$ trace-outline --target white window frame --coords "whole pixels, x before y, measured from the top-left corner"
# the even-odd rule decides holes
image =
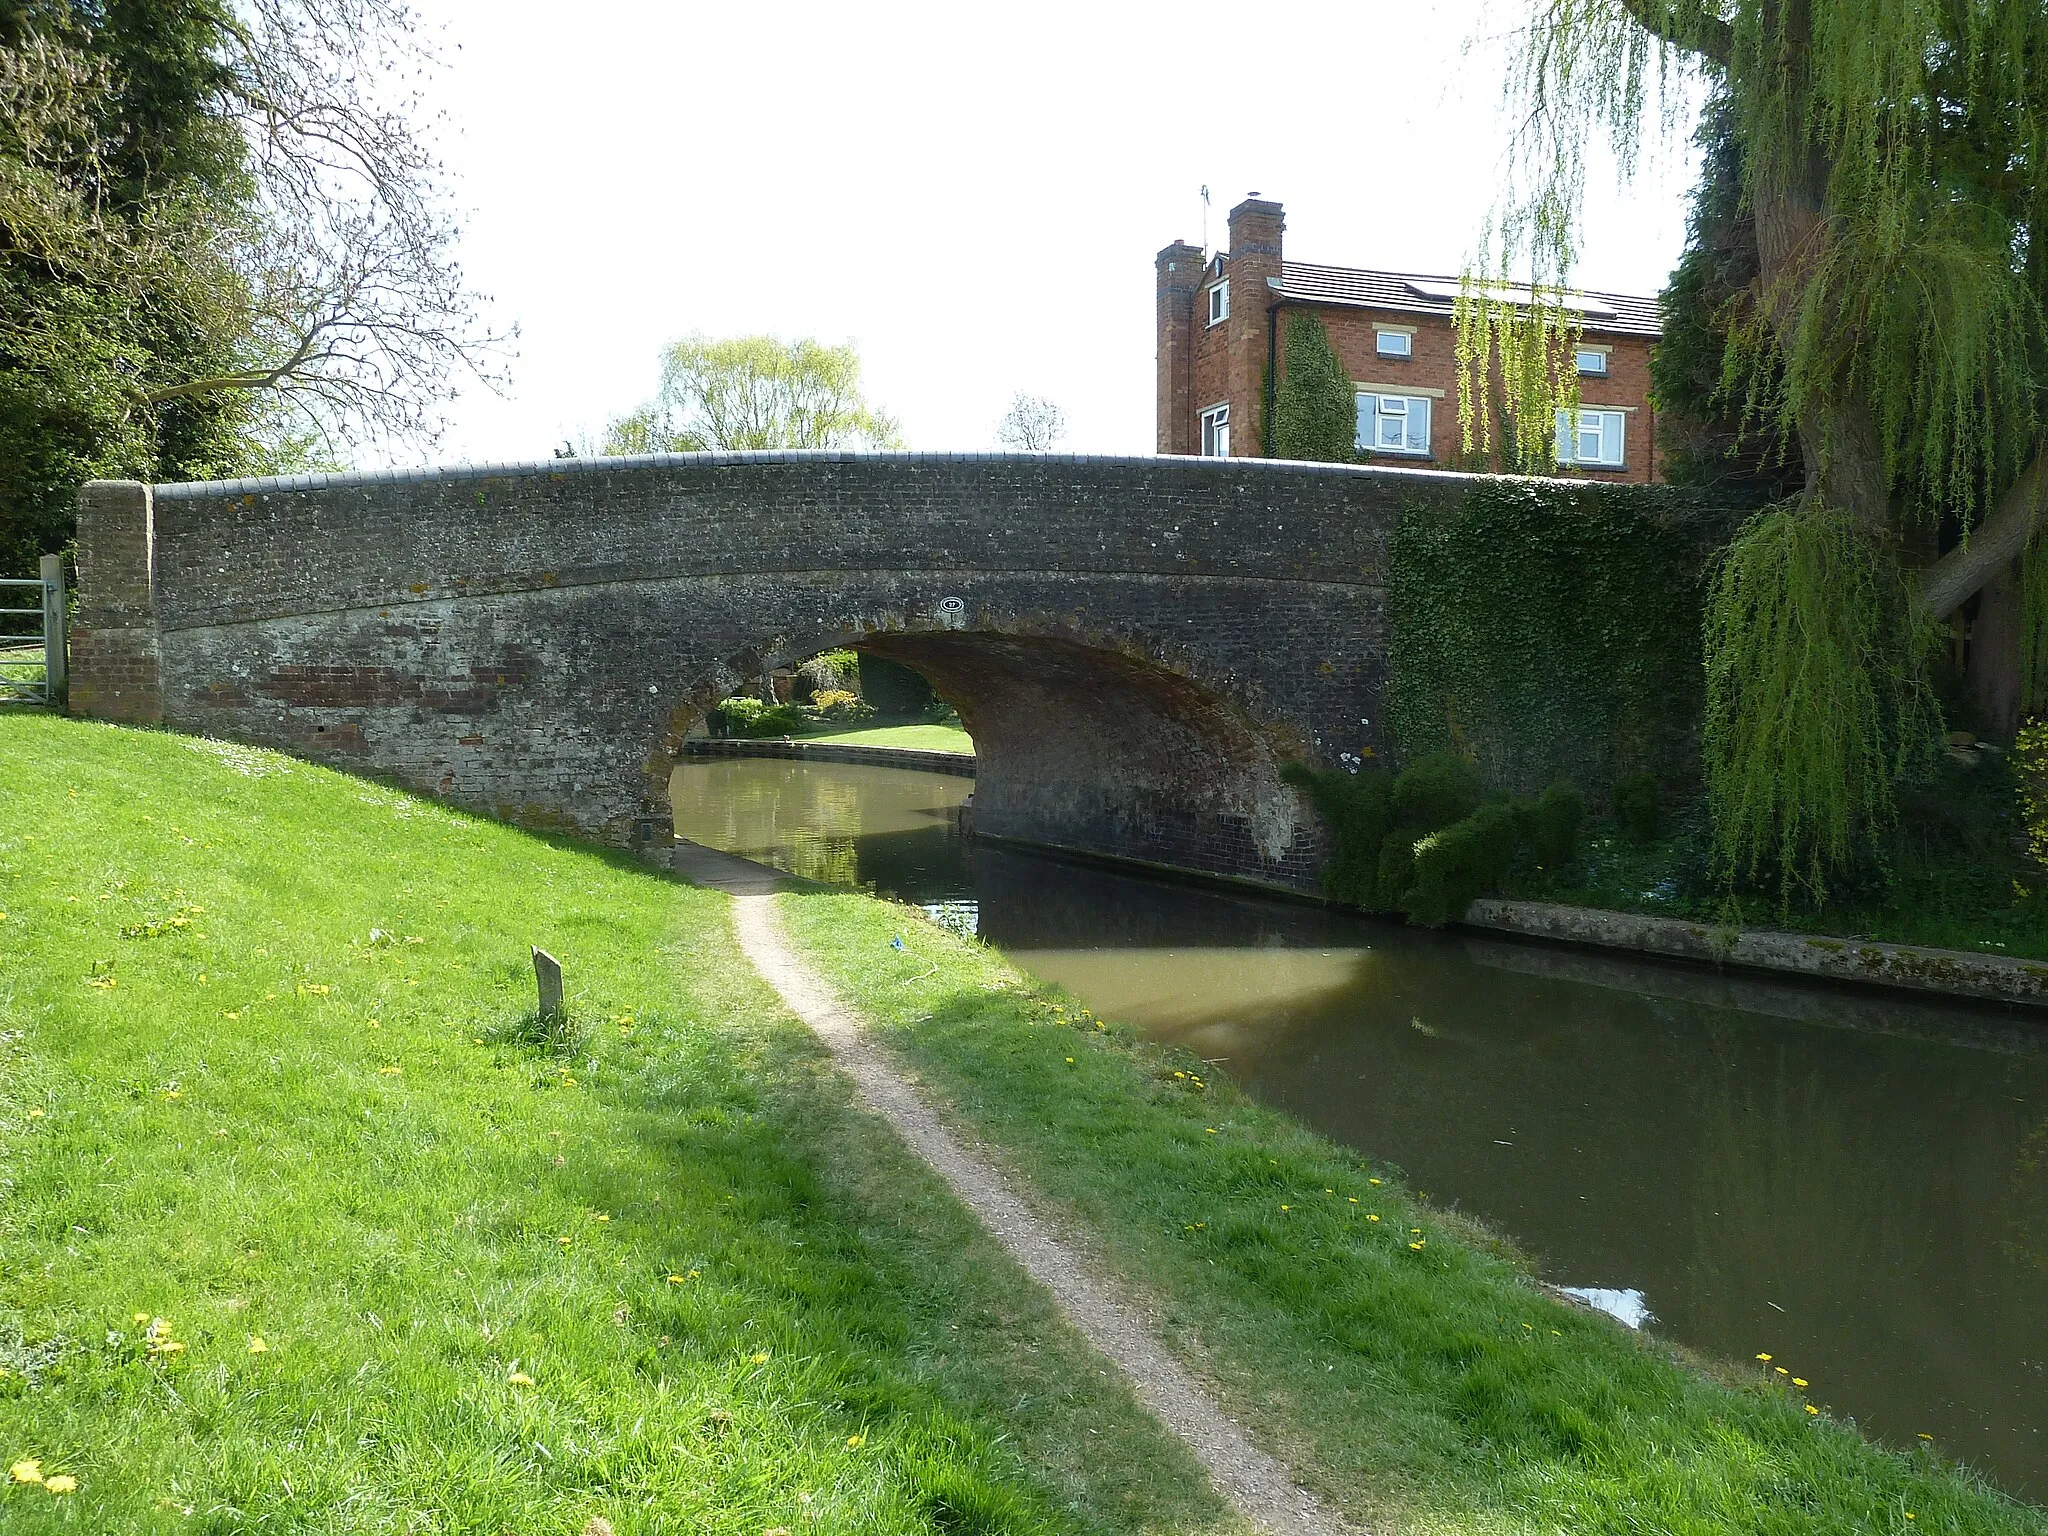
[[[1222,402],[1200,411],[1200,455],[1210,457],[1230,457],[1230,439],[1229,402]]]
[[[1207,290],[1208,300],[1208,325],[1212,327],[1228,320],[1230,311],[1230,281],[1226,278],[1210,285]]]
[[[1389,358],[1408,359],[1413,357],[1414,332],[1412,328],[1383,326],[1375,326],[1376,356]]]
[[[1433,399],[1427,395],[1360,389],[1356,394],[1359,424],[1356,446],[1363,451],[1378,455],[1424,458],[1431,457],[1433,438]],[[1384,444],[1385,425],[1400,421],[1399,446]],[[1420,435],[1421,446],[1410,446],[1411,438]],[[1421,422],[1420,434],[1412,430],[1418,416]]]
[[[1575,349],[1575,362],[1576,370],[1580,376],[1607,377],[1610,371],[1610,357],[1611,349],[1605,346],[1589,346],[1581,345]],[[1588,358],[1594,359],[1596,365],[1588,368],[1587,363]]]
[[[1586,405],[1575,413],[1561,410],[1556,413],[1557,462],[1562,465],[1616,469],[1625,467],[1627,410]],[[1597,435],[1597,456],[1585,453],[1588,427]]]

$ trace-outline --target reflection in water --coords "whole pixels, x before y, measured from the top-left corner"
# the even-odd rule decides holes
[[[880,769],[721,759],[677,770],[678,833],[810,875],[944,908],[1095,1009],[1219,1061],[1241,1086],[1337,1138],[1402,1166],[1433,1199],[1478,1213],[1527,1247],[1552,1282],[1631,1297],[1654,1328],[1720,1357],[1746,1361],[1761,1350],[1812,1383],[1813,1397],[1896,1444],[1925,1433],[2018,1492],[2048,1496],[2048,1021],[1465,935],[1434,934],[1060,861],[959,837],[956,812],[972,781]]]

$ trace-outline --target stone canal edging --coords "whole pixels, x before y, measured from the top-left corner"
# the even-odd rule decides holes
[[[1847,981],[1985,1001],[2048,1006],[2048,963],[1986,954],[1767,930],[1741,929],[1685,920],[1537,902],[1482,899],[1474,901],[1463,922],[1468,926],[1562,942],[1664,956],[1831,981]]]
[[[921,749],[805,741],[794,739],[701,738],[684,741],[682,751],[684,756],[762,758],[884,766],[973,778],[977,773],[976,757],[970,754]]]

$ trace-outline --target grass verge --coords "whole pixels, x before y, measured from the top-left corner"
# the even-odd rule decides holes
[[[0,716],[0,1520],[5,1531],[575,1534],[600,1515],[618,1532],[1136,1532],[1235,1529],[1196,1470],[933,1179],[848,1099],[812,1042],[733,952],[727,901],[590,849],[550,842],[269,753],[22,713]],[[568,972],[571,1028],[534,1029],[528,943],[551,948]]]
[[[1760,1362],[1711,1369],[1540,1292],[1516,1257],[1476,1226],[1427,1208],[1385,1171],[1248,1100],[1196,1060],[1153,1047],[1035,985],[994,951],[923,922],[914,910],[843,894],[780,897],[792,939],[966,1123],[1068,1214],[1118,1273],[1140,1277],[1156,1311],[1237,1413],[1336,1502],[1382,1531],[1661,1533],[1665,1536],[2048,1532],[2048,1520],[1925,1451],[1897,1455],[1870,1444]]]
[[[907,724],[810,733],[796,739],[813,742],[949,752],[970,755],[974,750],[972,739],[965,730],[957,726],[932,724]]]

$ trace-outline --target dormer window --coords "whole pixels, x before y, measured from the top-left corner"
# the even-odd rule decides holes
[[[1210,286],[1207,291],[1208,307],[1208,325],[1214,326],[1228,319],[1230,307],[1229,298],[1229,281],[1225,279]]]
[[[1404,359],[1412,357],[1413,341],[1413,329],[1405,327],[1375,327],[1376,352],[1379,357]]]

